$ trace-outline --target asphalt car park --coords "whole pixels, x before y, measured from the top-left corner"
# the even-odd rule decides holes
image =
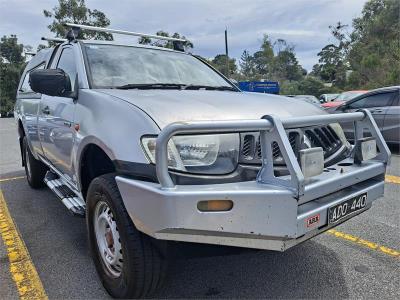
[[[158,298],[345,298],[371,298],[400,299],[398,276],[400,269],[400,162],[399,149],[393,149],[392,162],[388,169],[384,196],[368,211],[331,230],[283,253],[268,251],[245,250],[225,247],[177,244],[175,248],[183,257],[170,262],[170,271],[163,288],[153,297]],[[3,238],[0,242],[0,298],[4,299],[37,293],[52,298],[109,298],[98,279],[88,249],[85,219],[73,217],[48,189],[32,190],[27,183],[20,165],[20,156],[16,136],[16,129],[12,119],[0,119],[0,213],[0,231]],[[25,250],[27,255],[20,261],[14,262],[15,256],[22,255]],[[24,265],[21,272],[13,267],[17,263]],[[14,234],[16,242],[12,243],[6,238]],[[3,215],[6,209],[9,213],[9,218]],[[15,229],[9,227],[10,221],[15,225]]]

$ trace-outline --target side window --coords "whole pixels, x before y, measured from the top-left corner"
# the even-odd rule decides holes
[[[58,69],[61,69],[65,71],[69,76],[71,83],[71,89],[74,90],[75,79],[77,71],[76,70],[75,60],[74,58],[73,49],[71,48],[64,48],[62,52],[59,60],[57,66]]]
[[[391,104],[394,93],[392,92],[390,93],[385,93],[377,94],[365,97],[359,100],[354,102],[349,105],[349,108],[355,109],[360,108],[364,108],[381,107],[390,106]]]
[[[400,106],[400,93],[398,90],[396,93],[395,99],[392,104],[392,106]]]
[[[29,75],[31,71],[38,69],[44,69],[44,63],[26,72],[23,82],[19,90],[19,92],[25,93],[29,93],[34,92],[31,89],[29,82]]]

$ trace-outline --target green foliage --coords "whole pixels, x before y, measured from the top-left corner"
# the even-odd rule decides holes
[[[241,56],[239,63],[241,73],[245,79],[249,80],[253,80],[255,78],[256,74],[255,63],[254,58],[251,54],[250,56],[249,52],[245,49]]]
[[[345,25],[339,22],[334,26],[329,26],[331,33],[335,39],[335,43],[326,45],[318,54],[319,58],[319,63],[313,66],[312,75],[320,78],[326,82],[332,83],[338,87],[344,87],[346,83],[346,74],[349,68],[348,58],[347,58],[349,50],[351,46],[350,39],[347,30],[348,25]]]
[[[236,61],[233,57],[228,59],[228,65],[227,63],[227,56],[224,54],[217,54],[214,59],[210,61],[210,64],[223,74],[231,79],[234,74],[235,74],[237,70]],[[229,65],[229,73],[228,71],[228,67]]]
[[[22,72],[25,65],[25,58],[23,55],[23,45],[18,43],[17,37],[14,35],[10,35],[9,37],[5,36],[1,37],[0,48],[0,112],[2,115],[6,115],[6,113],[12,111],[14,106],[17,89],[19,82],[20,76]]]
[[[332,93],[338,91],[334,88],[330,88],[325,86],[323,82],[319,79],[312,76],[307,76],[299,81],[286,81],[282,82],[280,86],[281,90],[280,93],[284,95],[294,95],[298,94],[313,95],[318,97],[322,94],[327,93]]]
[[[285,81],[281,83],[280,84],[280,94],[285,95],[292,95],[303,94],[300,87],[299,82],[295,81],[289,82],[290,81]]]
[[[159,47],[163,47],[171,49],[173,49],[173,41],[161,40],[152,41],[152,39],[147,37],[140,37],[139,40],[139,44],[150,45]],[[163,31],[159,31],[155,34],[158,36],[170,37],[170,33]],[[180,39],[184,39],[186,40],[185,36],[181,35],[178,33],[174,33],[171,37]],[[193,48],[193,43],[189,41],[188,40],[185,44],[186,49],[187,48]]]
[[[344,89],[371,89],[384,86],[397,85],[400,81],[400,1],[392,0],[370,0],[364,6],[361,17],[353,19],[353,32],[347,33],[347,25],[344,25],[339,22],[336,26],[330,26],[331,32],[336,41],[335,43],[325,46],[318,55],[319,57],[319,63],[313,67],[312,75],[316,76],[325,81],[332,82],[336,87]]]
[[[10,37],[4,36],[1,38],[0,47],[0,56],[4,59],[6,59],[8,63],[17,64],[23,63],[24,61],[24,57],[22,56],[23,46],[22,44],[18,44],[17,38],[16,35],[10,35]]]
[[[274,57],[273,64],[273,78],[276,78],[276,80],[280,81],[285,79],[291,81],[295,80],[300,80],[303,76],[303,69],[299,64],[295,55],[293,47],[287,47],[282,50]]]
[[[304,75],[304,70],[299,64],[294,51],[294,46],[288,45],[286,41],[282,39],[272,42],[267,35],[264,35],[260,50],[251,55],[245,50],[242,55],[239,63],[240,67],[240,77],[246,80],[260,80],[264,79],[280,81],[289,80],[289,81],[296,80],[300,80]]]
[[[85,0],[59,0],[58,6],[54,7],[52,11],[46,10],[43,11],[45,17],[51,18],[53,19],[52,23],[48,26],[51,32],[55,33],[56,37],[63,38],[66,36],[67,30],[63,23],[70,23],[81,24],[100,27],[106,27],[110,25],[110,20],[106,17],[104,13],[96,9],[92,10],[86,7]],[[113,40],[112,34],[103,32],[97,32],[82,30],[77,38],[82,39]]]
[[[351,68],[353,72],[351,75],[351,83],[360,88],[368,88],[368,89],[391,85],[399,84],[400,80],[400,47],[399,43],[400,35],[400,2],[393,0],[370,0],[364,6],[361,17],[353,20],[354,31],[351,35],[352,46],[348,57]]]

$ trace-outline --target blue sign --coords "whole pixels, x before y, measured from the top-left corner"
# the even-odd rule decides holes
[[[244,82],[239,82],[239,88],[243,91],[251,92],[266,93],[275,94],[279,94],[279,84],[278,82],[268,81],[261,82],[257,81],[242,81]]]

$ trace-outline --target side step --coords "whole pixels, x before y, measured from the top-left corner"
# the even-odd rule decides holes
[[[54,173],[48,170],[45,176],[44,181],[48,187],[52,190],[72,214],[76,216],[85,217],[85,213],[86,207],[85,202],[79,197],[66,185],[62,181],[59,176]]]

